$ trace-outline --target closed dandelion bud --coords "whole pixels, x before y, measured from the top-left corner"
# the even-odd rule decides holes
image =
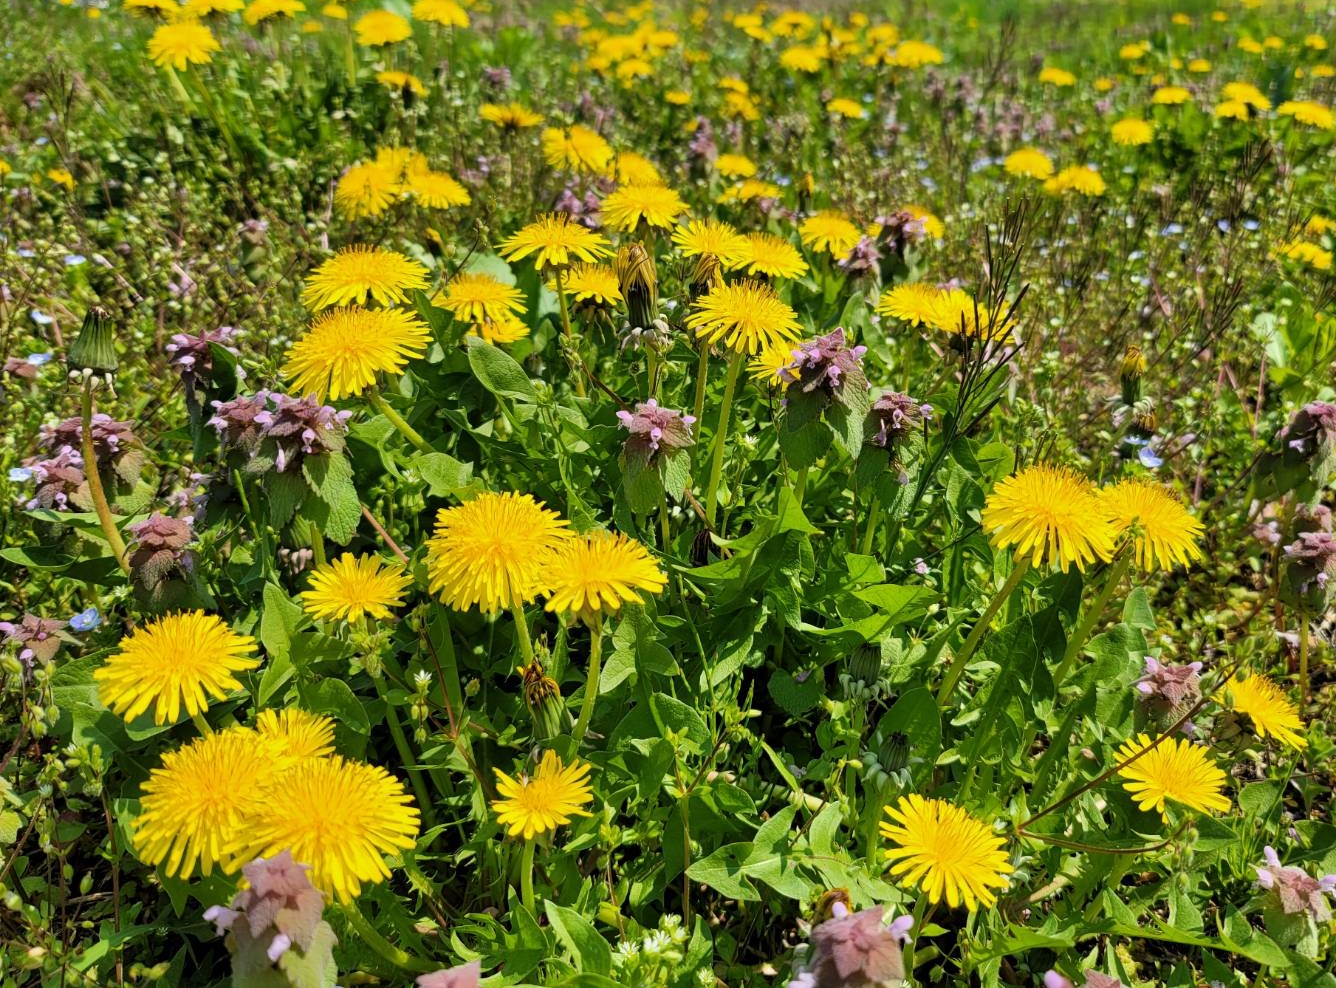
[[[621,293],[627,305],[628,319],[632,329],[647,329],[653,325],[657,317],[657,272],[652,258],[641,243],[633,243],[621,247],[618,251],[615,262],[615,269]]]
[[[79,333],[67,356],[67,366],[72,376],[111,376],[119,367],[107,310],[93,305],[87,311]]]
[[[1149,438],[1154,435],[1158,423],[1156,413],[1149,401],[1142,401],[1134,411],[1131,421],[1129,432],[1136,436],[1143,438]]]
[[[850,655],[848,665],[850,676],[856,681],[871,685],[880,681],[882,662],[881,649],[879,643],[863,643],[856,647]]]
[[[879,763],[886,772],[893,773],[903,771],[909,764],[910,753],[908,736],[900,732],[891,732],[882,744],[878,753]]]
[[[1120,364],[1119,373],[1123,404],[1130,406],[1136,404],[1141,396],[1141,380],[1147,367],[1147,361],[1139,346],[1129,344]]]
[[[709,293],[714,286],[718,284],[722,277],[722,268],[719,258],[713,254],[705,253],[697,256],[694,261],[693,267],[688,279],[690,299],[693,303],[700,297]]]
[[[562,699],[559,686],[553,678],[547,675],[540,661],[536,658],[531,664],[518,668],[523,680],[522,686],[525,703],[533,721],[536,741],[557,737],[571,727],[570,716]]]

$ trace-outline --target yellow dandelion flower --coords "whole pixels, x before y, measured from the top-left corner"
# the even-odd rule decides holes
[[[747,250],[747,243],[734,227],[726,222],[711,219],[707,220],[692,220],[675,228],[672,234],[673,243],[685,258],[706,255],[716,256],[725,266],[736,266]]]
[[[502,244],[500,253],[508,260],[518,260],[533,254],[538,271],[567,267],[573,260],[589,262],[611,255],[610,245],[604,237],[573,221],[564,213],[551,213],[540,216],[538,220],[524,227]]]
[[[330,19],[344,21],[348,20],[348,13],[346,7],[339,3],[331,2],[325,4],[321,9],[321,14]]]
[[[379,216],[402,198],[404,190],[397,171],[375,162],[360,162],[347,169],[337,182],[334,194],[335,208],[344,216],[351,219]]]
[[[750,355],[798,338],[800,326],[793,310],[778,298],[771,286],[752,280],[717,285],[694,302],[686,323],[696,336],[713,344],[722,343],[735,352]]]
[[[1142,59],[1150,49],[1149,42],[1142,41],[1128,44],[1122,46],[1119,51],[1119,58],[1126,61],[1136,61]]]
[[[428,209],[443,209],[470,204],[471,197],[467,189],[447,173],[433,170],[411,171],[407,176],[406,190],[419,202]]]
[[[602,199],[600,210],[603,223],[613,230],[628,233],[634,232],[642,223],[651,228],[668,229],[674,225],[676,218],[686,211],[687,207],[675,191],[660,185],[630,185],[621,187]]]
[[[1192,560],[1201,558],[1202,552],[1196,541],[1205,533],[1203,526],[1171,491],[1161,485],[1142,479],[1129,479],[1099,490],[1098,495],[1106,515],[1120,537],[1129,538],[1137,566],[1144,571],[1160,568],[1171,568],[1177,564],[1188,565]]]
[[[1174,106],[1185,104],[1191,100],[1191,93],[1184,87],[1170,85],[1160,87],[1153,92],[1150,102],[1155,105]]]
[[[654,164],[642,155],[632,152],[620,152],[617,157],[615,170],[618,182],[624,186],[660,186],[664,184],[661,176]]]
[[[268,783],[277,770],[272,753],[255,731],[244,728],[233,728],[203,736],[176,750],[165,753],[141,788],[140,813],[133,823],[133,845],[141,861],[171,877],[184,878],[212,874],[215,868],[228,872],[236,870],[225,849],[239,834],[247,810],[256,799],[256,791]]]
[[[1146,752],[1118,773],[1125,779],[1124,786],[1142,811],[1154,809],[1166,819],[1165,806],[1168,801],[1180,803],[1200,812],[1228,812],[1231,802],[1222,792],[1227,776],[1209,757],[1205,749],[1184,739],[1166,738],[1148,752],[1154,740],[1144,733],[1128,741],[1117,751],[1116,758],[1120,763],[1142,752]]]
[[[420,79],[408,72],[392,70],[386,70],[376,73],[376,80],[389,89],[401,92],[406,89],[420,97],[425,96],[427,91]]]
[[[731,270],[741,270],[754,277],[798,279],[808,272],[809,268],[799,249],[786,239],[771,233],[751,233],[743,238],[745,245],[739,254],[730,261],[721,257],[721,261]]]
[[[1331,252],[1315,244],[1299,240],[1295,240],[1281,245],[1278,249],[1278,254],[1287,259],[1299,262],[1320,271],[1328,271],[1332,269],[1333,256]]]
[[[177,722],[183,706],[190,717],[208,709],[209,698],[221,699],[242,686],[235,674],[257,668],[260,663],[254,656],[256,645],[254,638],[234,633],[219,617],[195,610],[166,616],[138,628],[120,642],[119,648],[93,674],[102,704],[131,722],[153,705],[155,725]]]
[[[904,322],[911,326],[936,326],[942,290],[933,285],[920,283],[912,283],[895,286],[882,294],[876,307],[876,312]]]
[[[760,117],[760,112],[754,99],[749,94],[734,92],[725,93],[724,109],[727,115],[749,121],[757,121]]]
[[[541,570],[548,557],[572,534],[566,529],[569,523],[526,494],[487,492],[457,507],[443,509],[437,514],[435,532],[427,544],[427,566],[429,589],[455,610],[467,610],[476,603],[483,612],[492,613],[532,601],[539,591]]]
[[[1277,115],[1288,117],[1305,126],[1326,131],[1336,129],[1336,114],[1326,105],[1313,101],[1302,100],[1282,102],[1276,109]]]
[[[1070,166],[1062,170],[1044,183],[1044,190],[1049,193],[1058,194],[1070,191],[1086,197],[1097,197],[1103,195],[1106,190],[1106,184],[1099,172],[1092,166]]]
[[[560,826],[569,824],[574,817],[592,815],[583,808],[592,801],[592,791],[588,781],[590,764],[576,759],[569,765],[564,764],[556,753],[550,749],[545,751],[537,770],[532,777],[522,774],[517,780],[496,769],[498,798],[491,803],[499,823],[510,836],[527,840],[554,831]]]
[[[578,304],[582,303],[594,305],[610,306],[623,301],[618,278],[614,269],[610,265],[588,264],[575,264],[565,275],[564,286],[570,300]]]
[[[720,175],[730,178],[750,178],[756,175],[757,167],[751,159],[744,155],[732,153],[725,153],[717,156],[714,162],[714,168]]]
[[[838,97],[827,101],[826,110],[831,114],[848,119],[862,119],[866,114],[863,105],[853,99]]]
[[[503,129],[511,131],[533,127],[543,122],[543,116],[530,110],[517,102],[505,104],[483,103],[478,110],[481,119]]]
[[[529,327],[523,320],[508,312],[504,312],[495,319],[486,319],[470,325],[468,334],[480,338],[489,343],[496,345],[508,344],[527,337],[530,333]]]
[[[1214,117],[1218,119],[1231,119],[1246,122],[1251,118],[1252,111],[1246,103],[1236,100],[1228,100],[1218,104],[1213,111]]]
[[[923,228],[924,232],[929,238],[937,240],[943,238],[945,234],[945,225],[936,215],[924,207],[913,203],[903,206],[902,210],[917,220]]]
[[[927,324],[942,332],[995,342],[1009,342],[1013,340],[1014,321],[1006,321],[1006,311],[992,311],[985,305],[977,305],[975,299],[968,293],[956,287],[946,290],[939,290],[932,300],[931,314]]]
[[[275,17],[291,17],[306,10],[305,5],[301,0],[253,0],[245,9],[243,13],[243,19],[247,25],[253,26]]]
[[[1304,229],[1305,235],[1312,237],[1319,237],[1329,233],[1336,232],[1336,220],[1319,214],[1315,214],[1307,220]]]
[[[539,578],[548,599],[545,608],[595,625],[605,612],[617,612],[623,602],[642,603],[641,590],[657,594],[666,586],[666,578],[642,544],[619,533],[594,532],[565,541],[546,562]]]
[[[1074,86],[1077,80],[1075,75],[1069,71],[1056,67],[1045,67],[1039,72],[1038,81],[1042,84],[1046,84],[1061,88]]]
[[[547,128],[542,132],[541,141],[545,158],[549,165],[578,173],[588,173],[596,175],[610,175],[614,159],[614,152],[606,140],[594,131],[582,125],[574,125],[568,128]]]
[[[208,64],[212,59],[212,53],[221,50],[221,46],[208,27],[195,21],[183,21],[163,25],[157,28],[148,43],[148,54],[155,65],[165,68],[170,67],[183,72],[189,64]]]
[[[1117,80],[1111,77],[1098,77],[1093,81],[1092,86],[1096,92],[1104,93],[1112,91],[1117,85]]]
[[[891,863],[890,871],[898,880],[921,889],[935,905],[944,901],[952,909],[963,904],[971,913],[980,906],[991,907],[997,902],[994,889],[1006,887],[1008,874],[1015,870],[1008,860],[1004,839],[985,823],[947,801],[912,794],[901,797],[895,807],[884,807],[886,818],[879,825],[880,835],[899,846],[883,852]]]
[[[1033,147],[1024,147],[1013,152],[1004,159],[1003,166],[1007,173],[1014,176],[1043,180],[1052,176],[1055,170],[1053,161],[1044,151]]]
[[[312,274],[302,295],[302,302],[310,308],[318,310],[338,305],[362,303],[369,298],[386,305],[409,302],[407,291],[428,289],[427,270],[422,264],[398,252],[374,246],[357,245],[343,249],[320,265]]]
[[[1122,146],[1136,146],[1148,144],[1153,138],[1154,131],[1152,124],[1144,120],[1136,118],[1124,118],[1113,124],[1110,131],[1113,141]]]
[[[691,99],[691,94],[684,90],[673,89],[665,92],[664,97],[665,101],[674,106],[684,106],[690,103]]]
[[[822,50],[814,47],[802,45],[796,45],[790,47],[780,54],[780,65],[789,70],[810,74],[819,71],[825,60],[825,55]]]
[[[365,46],[381,46],[396,43],[407,39],[412,36],[412,28],[410,22],[403,17],[388,10],[375,10],[362,15],[353,25],[358,44]]]
[[[1082,571],[1095,560],[1111,560],[1114,550],[1115,532],[1097,495],[1088,480],[1065,468],[1042,465],[1030,466],[1000,482],[987,497],[982,513],[982,526],[997,549],[1014,547],[1017,557],[1033,564],[1054,563],[1066,571],[1074,564]]]
[[[759,384],[782,390],[786,389],[791,382],[789,376],[783,372],[793,364],[795,347],[789,345],[780,345],[766,348],[748,361],[748,375]]]
[[[462,273],[453,278],[444,291],[432,299],[432,304],[449,312],[458,320],[479,323],[490,320],[501,320],[506,314],[523,315],[526,310],[524,294],[513,285],[506,284],[491,275],[482,273]]]
[[[412,15],[415,20],[436,23],[447,27],[468,28],[471,19],[463,6],[453,0],[419,0],[412,6]]]
[[[326,620],[342,620],[352,623],[359,622],[364,615],[381,620],[391,619],[393,609],[404,605],[404,591],[412,584],[412,578],[397,566],[384,566],[378,557],[370,555],[358,557],[346,552],[341,557],[315,569],[308,580],[310,588],[300,594],[304,609],[314,617]]]
[[[159,15],[176,16],[182,8],[173,0],[124,0],[123,7],[137,15]],[[193,13],[189,16],[201,16]]]
[[[887,64],[900,68],[915,69],[930,65],[942,64],[945,60],[941,49],[931,44],[915,40],[904,40],[887,55]]]
[[[1193,58],[1187,64],[1187,71],[1194,74],[1205,74],[1211,72],[1214,64],[1208,59],[1202,58]]]
[[[255,730],[259,739],[268,750],[266,755],[274,760],[276,769],[283,770],[308,760],[333,755],[334,722],[331,718],[296,708],[287,708],[280,710],[267,709],[260,712],[256,720]]]
[[[409,360],[423,357],[430,338],[430,330],[416,315],[400,309],[365,309],[355,306],[327,311],[318,315],[307,333],[288,348],[282,374],[293,383],[293,390],[300,395],[313,394],[323,401],[358,395],[376,383],[376,375],[382,373],[396,375],[402,372]]]
[[[46,175],[47,179],[54,183],[62,186],[70,191],[74,190],[76,183],[73,175],[68,169],[60,168],[52,168],[47,170]]]
[[[781,188],[776,184],[755,179],[748,179],[726,190],[719,197],[718,201],[722,203],[735,202],[748,202],[756,199],[767,198],[776,199],[781,196]]]
[[[856,245],[861,237],[858,227],[841,212],[829,210],[816,213],[804,220],[799,227],[799,237],[804,246],[818,252],[825,252],[842,259]]]
[[[1246,677],[1236,677],[1213,698],[1236,712],[1247,716],[1256,734],[1264,738],[1270,736],[1295,749],[1302,750],[1307,747],[1307,740],[1301,733],[1305,728],[1297,707],[1273,681],[1262,675],[1250,675]]]
[[[1268,111],[1272,109],[1272,103],[1258,87],[1251,83],[1235,81],[1225,84],[1221,89],[1222,100],[1241,102],[1247,106],[1258,111]]]
[[[384,856],[414,848],[419,828],[419,813],[400,781],[381,768],[333,756],[305,761],[277,775],[260,798],[254,799],[227,850],[235,862],[247,861],[289,850],[294,860],[311,865],[310,878],[313,884],[342,903],[354,900],[365,884],[376,884],[391,876]]]

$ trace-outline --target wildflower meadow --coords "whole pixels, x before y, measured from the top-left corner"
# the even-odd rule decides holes
[[[1336,988],[1336,655],[1336,56],[1332,0],[738,0],[5,0],[0,76],[0,986],[827,988],[913,986]]]

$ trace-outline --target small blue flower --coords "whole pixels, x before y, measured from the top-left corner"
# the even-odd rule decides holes
[[[99,627],[102,621],[99,611],[96,607],[90,607],[85,610],[72,616],[67,624],[74,630],[80,632],[91,631]]]
[[[17,467],[9,469],[8,477],[11,482],[18,483],[25,483],[31,480],[34,474],[33,469],[26,467]]]
[[[1163,465],[1163,459],[1156,454],[1153,445],[1148,443],[1139,450],[1138,457],[1142,465],[1148,469],[1155,469]]]
[[[83,255],[75,254],[66,254],[63,259],[66,266],[73,267],[86,263],[86,259]]]
[[[26,362],[34,366],[42,366],[50,362],[53,358],[53,354],[48,352],[46,353],[33,353],[29,354],[25,357]]]
[[[52,317],[34,308],[30,313],[32,320],[40,325],[49,325],[54,321]]]

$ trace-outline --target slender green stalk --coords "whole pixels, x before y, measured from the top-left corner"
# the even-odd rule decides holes
[[[921,893],[913,908],[913,925],[911,929],[911,938],[905,945],[903,953],[904,971],[912,980],[914,967],[915,944],[920,938],[920,929],[929,903],[927,895]]]
[[[536,844],[535,838],[530,838],[525,841],[521,864],[521,901],[526,910],[536,916],[534,886],[534,863]]]
[[[601,669],[602,631],[602,622],[596,619],[591,626],[591,643],[588,676],[583,700],[578,718],[573,731],[573,749],[577,751],[587,731],[599,692]]]
[[[989,602],[983,614],[975,625],[949,668],[937,697],[939,708],[945,708],[961,677],[966,666],[994,617],[1019,584],[1029,568],[1029,558],[1022,557],[1016,561],[1011,574]]]
[[[793,485],[793,494],[797,505],[800,509],[804,503],[805,493],[810,467],[805,466],[799,469]]]
[[[420,434],[396,411],[392,407],[378,391],[370,389],[367,393],[368,401],[376,411],[385,416],[398,431],[415,447],[422,452],[433,452],[432,448]]]
[[[865,528],[860,547],[860,553],[867,556],[871,553],[876,534],[880,526],[881,516],[881,507],[879,495],[874,486],[868,505],[865,518]]]
[[[1107,574],[1104,586],[1082,616],[1067,644],[1063,658],[1053,677],[1055,688],[1060,688],[1091,633],[1102,617],[1110,599],[1122,581],[1133,559],[1133,553],[1128,549],[1114,562]]]
[[[203,737],[213,734],[213,728],[204,717],[202,712],[196,711],[190,715],[192,721]]]
[[[516,636],[521,655],[526,665],[533,663],[535,656],[529,629],[522,605],[517,602],[512,607],[512,613],[514,617],[516,628]]]
[[[659,494],[659,506],[661,549],[666,555],[670,548],[670,524],[669,510],[665,493],[661,487]]]
[[[372,677],[379,695],[385,705],[386,723],[402,764],[403,769],[409,777],[420,810],[426,823],[429,827],[434,824],[434,801],[420,769],[415,766],[417,761],[410,749],[396,710],[392,704],[383,675]]]
[[[323,567],[326,563],[326,559],[323,540],[323,534],[318,526],[313,522],[309,522],[309,530],[314,566],[317,568]]]
[[[166,71],[173,90],[178,99],[180,100],[187,112],[193,114],[196,109],[194,101],[185,88],[173,67],[167,66]]]
[[[699,429],[705,401],[710,347],[708,342],[704,340],[697,340],[700,350],[693,407],[693,415]]]
[[[93,413],[93,385],[90,377],[83,384],[81,416],[81,448],[89,491],[104,536],[118,565],[126,576],[131,575],[126,546],[112,515],[101,480],[93,441],[91,424]]]
[[[393,945],[373,927],[363,915],[354,901],[342,904],[342,912],[350,928],[380,957],[397,968],[412,973],[424,973],[435,969],[437,965],[413,957],[401,949]]]
[[[725,448],[730,421],[732,403],[744,356],[741,352],[734,352],[730,357],[725,387],[716,431],[713,441],[712,460],[705,500],[707,525],[713,530],[718,511],[717,494],[722,472]]]
[[[1300,607],[1298,612],[1299,620],[1299,673],[1302,703],[1306,707],[1310,700],[1309,653],[1309,620],[1305,609]]]
[[[561,268],[555,268],[555,276],[563,333],[569,342],[574,340],[564,282],[563,272]],[[575,380],[575,391],[577,396],[584,397],[586,393],[583,377],[577,373]]]

